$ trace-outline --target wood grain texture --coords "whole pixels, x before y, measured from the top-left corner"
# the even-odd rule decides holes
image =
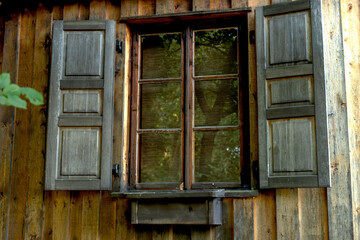
[[[156,13],[156,7],[157,1],[155,0],[150,0],[146,1],[139,1],[138,6],[138,14],[139,16],[152,15]]]
[[[174,4],[175,12],[188,12],[192,10],[192,1],[188,0],[174,0]]]
[[[210,8],[210,0],[193,0],[192,3],[193,4],[192,9],[194,11],[200,11],[209,10]]]
[[[160,14],[159,15],[163,14],[174,13],[174,0],[156,0],[156,14]]]
[[[328,222],[327,210],[326,201],[326,188],[309,188],[307,189],[298,189],[299,209],[299,219],[300,235],[300,239],[307,239],[311,240],[322,239],[329,239],[327,222]]]
[[[130,201],[126,199],[120,199],[116,200],[116,220],[117,218],[116,225],[116,239],[119,240],[126,239],[133,240],[137,239],[136,236],[136,232],[133,225],[131,223]]]
[[[229,0],[210,0],[210,9],[213,10],[226,9],[231,7],[231,1]]]
[[[231,0],[231,8],[235,8],[248,7],[248,0]]]
[[[25,234],[25,217],[27,196],[26,192],[28,191],[28,178],[23,176],[28,175],[29,146],[30,134],[30,123],[31,119],[30,112],[31,107],[28,104],[28,110],[15,109],[14,144],[12,159],[10,187],[9,216],[8,237],[15,239],[23,239]],[[26,11],[21,14],[19,48],[19,63],[17,84],[24,87],[32,87],[32,79],[34,55],[35,23],[35,12]]]
[[[295,240],[300,239],[299,226],[299,212],[298,205],[299,207],[298,196],[298,189],[276,189],[276,210],[277,232],[277,239],[291,239]]]
[[[100,0],[94,0],[90,2],[90,10],[89,19],[92,20],[105,20],[106,18],[106,1]]]
[[[55,193],[49,191],[45,191],[44,196],[43,210],[42,219],[43,219],[42,224],[42,239],[46,240],[51,239],[53,239],[53,216],[54,212],[53,210]]]
[[[139,14],[138,8],[139,0],[121,0],[121,17],[125,17],[136,16]]]
[[[10,190],[11,165],[13,145],[14,109],[0,105],[0,160],[0,203],[0,238],[5,239],[7,233],[8,219],[8,205]],[[4,47],[2,59],[3,59],[2,72],[6,72],[10,73],[12,83],[16,83],[18,68],[19,54],[18,50],[19,44],[19,24],[20,18],[19,14],[12,14],[9,20],[5,23],[4,42]]]
[[[100,213],[99,220],[99,239],[115,239],[116,229],[116,200],[111,198],[111,195],[109,191],[101,191],[100,204],[99,215]]]
[[[265,192],[261,192],[257,198],[254,198],[254,239],[259,240],[273,240],[277,239],[276,214],[276,199],[275,190],[268,190]]]
[[[331,179],[332,187],[327,189],[328,222],[330,239],[355,239],[354,233],[353,216],[354,211],[352,201],[350,158],[349,149],[347,105],[347,98],[344,65],[344,58],[342,54],[343,49],[343,45],[341,25],[341,11],[339,1],[334,2],[333,1],[322,4],[323,20],[323,26],[324,50],[324,58],[325,66],[332,66],[325,68],[325,76],[327,80],[327,84],[326,88],[327,94],[328,119],[328,126],[330,153]]]
[[[50,57],[50,47],[47,43],[50,35],[51,27],[51,12],[41,5],[36,12],[35,34],[34,51],[34,59],[35,60],[33,67],[33,80],[32,87],[42,93],[45,101],[45,104],[41,106],[33,106],[31,109],[31,120],[29,146],[29,157],[28,174],[28,187],[26,208],[25,229],[25,238],[41,239],[42,215],[42,210],[44,202],[44,194],[43,190],[44,186],[45,161],[44,156],[46,145],[45,132],[46,134],[46,107],[48,80],[48,75],[49,71],[47,67],[49,65]]]
[[[84,193],[79,191],[71,191],[70,194],[70,222],[69,230],[70,232],[70,238],[73,239],[81,239],[82,233],[82,219],[83,203],[83,199]]]
[[[100,202],[99,200],[100,196],[100,192],[98,191],[86,191],[88,192],[84,192],[82,205],[83,203],[82,212],[82,219],[81,228],[82,230],[81,235],[81,239],[94,239],[98,238],[99,230],[99,214]]]
[[[52,230],[52,234],[51,234],[53,239],[69,239],[70,237],[70,208],[71,210],[70,201],[70,192],[68,191],[54,191],[50,193],[52,193],[53,202],[52,211],[53,209],[52,222],[53,223]]]
[[[360,2],[352,0],[345,0],[340,1],[341,5],[342,38],[342,42],[345,56],[344,61],[344,70],[346,86],[347,117],[349,132],[349,146],[352,192],[353,215],[354,235],[359,238],[360,234],[360,184],[360,172],[359,174],[360,164],[359,160],[360,156],[359,142],[360,136],[360,120],[359,101],[358,94],[360,91],[359,77],[360,73],[360,48],[359,44],[360,38]]]
[[[235,211],[234,206],[234,199],[230,198],[224,198],[222,201],[222,224],[218,226],[212,226],[211,228],[212,234],[212,238],[213,240],[220,239],[235,239],[234,236],[235,232],[234,225],[238,223],[234,222],[237,220],[235,216],[239,213]]]
[[[254,239],[255,235],[254,234],[254,217],[255,219],[254,212],[254,198],[245,198],[241,199],[234,199],[234,239]]]

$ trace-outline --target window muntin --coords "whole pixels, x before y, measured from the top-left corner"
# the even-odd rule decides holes
[[[244,164],[244,132],[241,126],[244,106],[240,89],[241,79],[239,52],[239,27],[193,29],[187,28],[181,34],[164,32],[150,34],[138,32],[134,34],[134,52],[133,56],[138,66],[133,65],[133,109],[132,122],[136,127],[132,126],[132,155],[130,188],[135,189],[183,189],[236,187],[241,187],[241,173]],[[174,73],[149,73],[149,71],[159,69],[161,65]],[[157,67],[149,68],[146,61],[153,59],[158,62]],[[143,45],[149,38],[161,40],[156,43]],[[212,48],[210,56],[201,53]],[[179,63],[181,67],[180,77],[176,69]],[[165,92],[171,85],[176,91]],[[216,64],[215,58],[220,59],[221,64]],[[161,54],[156,53],[155,48],[160,49]],[[177,56],[181,51],[181,62]],[[160,62],[156,56],[162,56]],[[210,70],[205,70],[208,65]],[[157,104],[148,102],[158,102]],[[152,52],[153,56],[148,55]]]

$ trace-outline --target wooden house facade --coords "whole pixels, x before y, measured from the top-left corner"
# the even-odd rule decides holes
[[[0,239],[226,239],[360,239],[359,157],[360,115],[358,95],[360,91],[360,2],[356,0],[137,0],[107,0],[67,1],[0,2],[0,71],[10,73],[12,82],[22,86],[35,88],[45,96],[44,106],[30,106],[25,110],[0,106]],[[242,59],[238,65],[241,69],[232,78],[243,79],[240,94],[247,113],[238,117],[245,127],[240,137],[246,153],[241,167],[248,170],[242,185],[218,184],[192,183],[191,164],[183,157],[181,184],[168,191],[162,185],[140,184],[133,161],[137,160],[135,136],[149,130],[136,129],[138,110],[135,85],[153,81],[136,77],[138,64],[145,68],[145,63],[137,59],[139,54],[146,54],[136,46],[139,34],[167,30],[181,26],[185,28],[180,45],[191,49],[192,24],[199,28],[208,23],[224,28],[234,20],[239,21],[237,37]],[[266,125],[274,119],[292,117],[305,118],[305,127],[290,134],[299,136],[315,154],[305,153],[306,159],[314,159],[312,167],[293,164],[311,175],[312,179],[297,173],[287,178],[288,167],[262,160],[279,153],[270,152]],[[74,170],[77,166],[72,160],[77,151],[61,152],[63,158],[71,162],[64,167],[57,164],[59,148],[71,149],[73,133],[61,130],[61,138],[58,130],[74,126],[80,129],[101,129],[101,136],[95,134],[102,143],[100,153],[95,151],[102,161],[99,165],[85,165],[86,169]],[[282,34],[290,23],[294,36],[303,30],[295,26],[304,26],[305,33],[313,32],[304,38],[306,43],[317,42],[319,49],[305,45],[301,52],[288,55],[261,49],[260,42]],[[103,106],[76,120],[68,115],[77,107],[72,105],[66,110],[65,99],[55,100],[73,89],[94,93]],[[296,107],[283,106],[292,113],[276,110],[276,106],[267,106],[266,87],[272,85],[272,102],[298,96],[288,87],[305,85],[304,91],[310,96],[305,106],[298,106],[302,100],[295,99]],[[84,70],[93,82],[82,85],[77,78],[81,62],[68,60],[73,52],[81,51],[88,57],[86,49],[100,46],[95,61]],[[305,11],[305,24],[290,17],[285,25],[279,24],[275,35],[266,36],[269,26],[259,28],[267,16],[285,16],[290,11],[298,12],[301,20]],[[167,223],[145,222],[144,211],[148,202],[152,202],[150,213],[172,211],[182,219],[172,219]],[[206,216],[193,224],[181,210],[184,205],[191,212],[203,198],[207,205],[197,213]],[[181,62],[183,69],[183,79],[196,77],[186,75],[192,68],[192,54],[184,53]],[[282,71],[262,69],[261,60],[270,54],[270,64],[281,64]],[[81,176],[83,170],[92,173],[93,168],[97,169],[91,179],[65,177],[75,172]],[[302,133],[310,121],[311,128],[316,125],[316,139]],[[263,170],[268,163],[280,177],[271,179]],[[284,86],[275,80],[292,77],[301,81]],[[83,147],[89,152],[80,154],[91,159],[93,147],[100,146],[97,142]],[[90,31],[95,40],[73,34],[75,31]],[[300,55],[291,70],[286,58]],[[75,137],[91,142],[91,131]],[[294,150],[299,143],[295,141],[289,149],[291,155],[307,149]],[[274,42],[274,50],[293,48]],[[182,143],[182,148],[186,154],[195,148]],[[57,179],[59,166],[63,168],[63,178]],[[280,129],[277,133],[280,142],[285,133]],[[182,139],[190,138],[185,127]],[[64,60],[67,74],[61,74]],[[67,35],[66,43],[58,41]],[[222,190],[230,186],[232,191]],[[193,93],[184,91],[183,96]],[[289,183],[279,182],[285,178]],[[285,122],[286,128],[293,126]],[[217,126],[216,131],[225,130]],[[211,75],[211,80],[219,80]],[[72,41],[78,44],[71,47]]]

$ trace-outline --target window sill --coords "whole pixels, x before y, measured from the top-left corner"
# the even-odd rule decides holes
[[[140,191],[138,190],[126,192],[114,192],[111,194],[112,198],[138,199],[152,199],[175,198],[240,198],[253,197],[257,197],[259,193],[258,190],[230,190],[218,189],[216,190],[191,190],[175,191],[177,190],[171,191],[150,191],[152,190],[144,191]]]

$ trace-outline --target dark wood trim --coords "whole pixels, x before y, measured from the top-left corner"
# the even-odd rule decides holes
[[[193,78],[195,81],[199,81],[204,80],[202,81],[210,80],[225,79],[223,80],[232,79],[236,79],[240,76],[237,74],[226,74],[222,75],[217,75],[201,76],[193,76]]]
[[[75,20],[77,21],[64,21],[63,28],[63,30],[105,30],[106,28],[106,23],[102,23],[98,21],[94,21],[88,20],[81,21]]]
[[[135,186],[136,189],[166,189],[171,190],[169,189],[181,190],[182,186],[181,185],[183,184],[179,183],[165,183],[161,182],[157,183],[153,182],[155,183],[136,183]]]
[[[156,83],[173,82],[181,82],[182,80],[182,78],[159,78],[157,79],[139,79],[138,82],[140,84],[155,83],[156,85]]]
[[[232,188],[241,188],[242,186],[243,185],[239,182],[193,182],[192,185],[192,189],[215,189]]]
[[[201,126],[197,127],[193,127],[193,130],[196,131],[215,131],[232,130],[237,130],[241,127],[237,126],[208,126],[210,127],[206,126]]]
[[[237,17],[242,15],[246,15],[248,12],[252,12],[250,7],[244,7],[242,8],[225,9],[219,10],[204,11],[188,12],[174,13],[170,14],[154,15],[143,16],[125,17],[120,18],[120,22],[125,22],[131,24],[145,24],[164,23],[168,23],[180,21],[186,21],[206,19],[212,19],[219,18],[217,19],[226,18]]]
[[[138,134],[155,133],[166,133],[181,132],[181,129],[179,128],[175,128],[177,129],[138,129],[137,132]]]

